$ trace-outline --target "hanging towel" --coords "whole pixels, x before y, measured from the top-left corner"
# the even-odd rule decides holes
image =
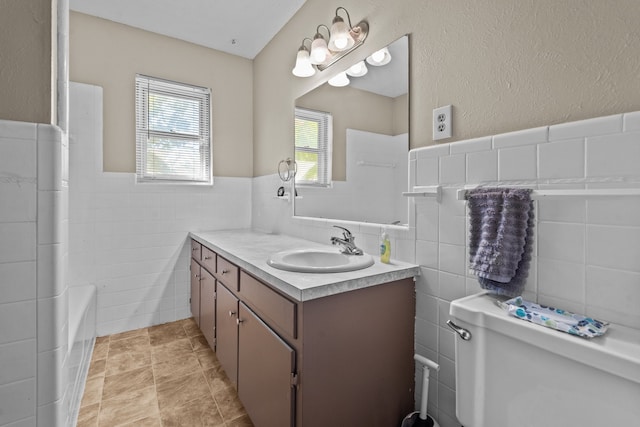
[[[521,294],[527,278],[531,259],[534,221],[533,206],[529,189],[495,188],[477,188],[466,193],[470,222],[469,261],[470,273],[476,275],[482,288],[492,293],[514,297]]]

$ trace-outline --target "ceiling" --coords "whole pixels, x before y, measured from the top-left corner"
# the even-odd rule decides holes
[[[122,0],[70,0],[70,9],[76,11],[157,33],[250,59],[254,58],[301,7],[307,0]]]

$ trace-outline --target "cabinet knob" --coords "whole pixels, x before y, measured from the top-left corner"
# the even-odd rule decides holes
[[[239,318],[236,319],[237,325],[239,325],[244,322],[244,320]]]
[[[213,257],[209,256],[206,256],[205,255],[204,260],[209,260]]]
[[[200,275],[198,274],[194,274],[194,278],[199,279],[200,277]]]
[[[225,270],[223,269],[221,273],[223,275],[228,273],[229,271],[230,270]]]
[[[194,252],[198,250],[198,248],[197,247],[193,247],[192,250],[193,252],[194,250]]]
[[[229,312],[229,316],[232,317],[235,315],[236,315],[236,311],[234,311],[230,310]]]

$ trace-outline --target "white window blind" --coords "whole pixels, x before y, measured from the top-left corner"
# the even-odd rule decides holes
[[[302,185],[327,187],[331,185],[332,173],[332,117],[330,113],[299,108],[295,108],[295,158],[297,165],[296,184]]]
[[[211,160],[211,132],[210,89],[169,81],[136,74],[136,164],[138,182],[153,181],[170,181],[208,183],[212,183]]]

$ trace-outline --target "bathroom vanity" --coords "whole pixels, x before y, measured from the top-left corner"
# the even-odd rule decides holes
[[[419,267],[404,263],[382,264],[377,261],[369,268],[344,273],[314,274],[283,271],[268,266],[267,261],[271,253],[298,247],[326,248],[326,246],[287,236],[266,234],[243,230],[191,233],[191,301],[192,313],[231,381],[256,427],[320,427],[346,425],[388,426],[398,424],[404,415],[414,409],[414,366],[413,359],[415,302],[414,279],[419,273]]]

